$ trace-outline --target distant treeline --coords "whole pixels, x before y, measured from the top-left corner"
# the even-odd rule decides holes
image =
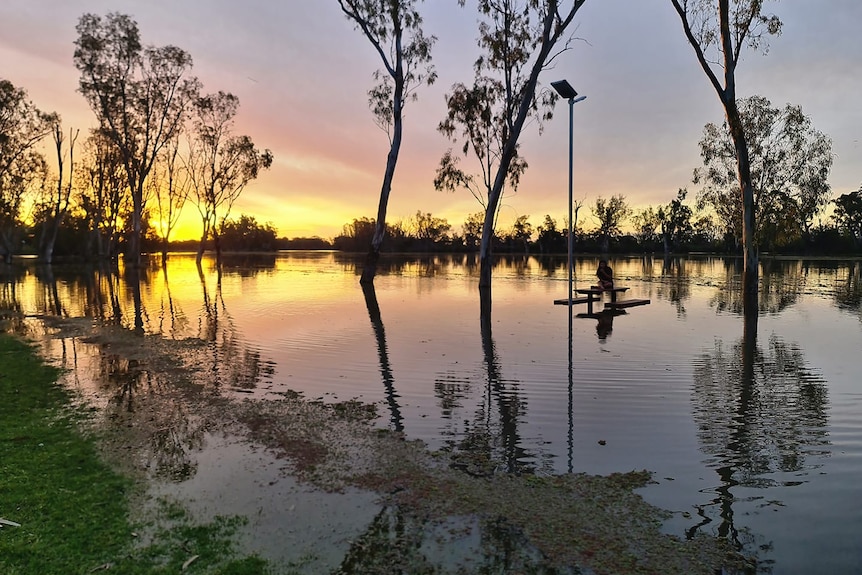
[[[713,214],[694,211],[684,204],[685,193],[682,189],[675,199],[666,206],[636,210],[629,209],[622,195],[606,200],[599,198],[592,210],[592,219],[598,223],[590,230],[579,224],[574,233],[575,250],[582,253],[711,253],[729,255],[741,255],[742,244],[732,224],[718,225]],[[774,254],[803,255],[850,255],[862,253],[862,190],[841,196],[834,202],[837,209],[829,219],[807,227],[784,225],[784,233],[768,235],[763,250]],[[346,252],[367,252],[376,227],[374,219],[366,217],[358,218],[343,226],[342,233],[331,239],[317,237],[279,238],[271,224],[260,225],[251,217],[243,215],[237,220],[224,221],[219,230],[223,250],[228,251],[332,250]],[[386,224],[382,250],[391,253],[473,253],[478,251],[481,238],[482,213],[471,214],[457,231],[446,219],[419,211],[407,220]],[[519,254],[562,254],[568,251],[568,225],[559,223],[549,215],[545,215],[541,225],[535,225],[523,214],[508,228],[494,231],[494,253]],[[171,242],[172,251],[194,251],[199,245],[198,241]],[[636,233],[622,232],[623,221]]]

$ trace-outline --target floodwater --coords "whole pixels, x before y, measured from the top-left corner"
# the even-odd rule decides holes
[[[510,257],[495,267],[491,298],[479,296],[477,261],[460,255],[386,259],[371,291],[358,287],[361,258],[330,252],[285,252],[273,255],[228,257],[220,275],[207,260],[200,274],[191,255],[171,255],[165,268],[157,261],[137,275],[63,266],[47,269],[25,264],[0,269],[0,306],[23,312],[34,325],[45,316],[87,318],[170,339],[196,338],[207,342],[209,385],[225,394],[262,399],[290,390],[327,402],[357,399],[378,405],[379,425],[425,441],[430,448],[459,452],[481,442],[498,472],[549,474],[576,472],[598,474],[645,469],[653,471],[655,483],[639,491],[648,502],[675,513],[664,529],[681,538],[702,534],[725,538],[758,559],[759,573],[862,573],[862,262],[836,260],[763,260],[757,327],[743,320],[738,260],[706,257],[673,260],[626,258],[610,259],[618,284],[630,288],[624,298],[648,298],[652,303],[618,314],[582,318],[586,305],[553,305],[567,294],[566,258]],[[278,469],[266,455],[208,435],[190,424],[178,465],[174,451],[163,456],[168,485],[235,513],[258,512],[256,541],[283,541],[285,531],[296,531],[301,509],[312,495],[297,485],[266,479]],[[312,509],[338,519],[330,555],[343,555],[349,540],[382,519],[371,498],[348,492]],[[86,392],[99,367],[84,342],[45,337],[44,352],[72,371],[77,385]],[[576,288],[595,283],[596,258],[577,258],[574,274]],[[327,539],[312,529],[305,531],[309,546]],[[245,499],[224,495],[229,491],[258,494]],[[267,484],[281,490],[264,501]]]

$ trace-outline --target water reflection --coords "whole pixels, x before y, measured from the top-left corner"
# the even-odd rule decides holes
[[[787,547],[786,537],[758,524],[756,499],[805,498],[813,502],[800,512],[798,501],[783,501],[798,516],[827,500],[826,491],[858,498],[859,402],[854,351],[859,348],[860,262],[765,261],[759,315],[744,315],[737,262],[714,258],[613,260],[614,270],[636,297],[656,297],[655,304],[629,314],[613,331],[614,316],[596,317],[596,324],[568,318],[568,359],[562,349],[566,318],[548,303],[565,290],[566,258],[504,258],[495,272],[493,317],[490,292],[476,300],[476,261],[471,255],[382,258],[376,293],[357,290],[362,256],[311,252],[224,261],[222,271],[194,266],[194,256],[172,255],[168,265],[149,266],[130,274],[121,266],[57,266],[42,270],[32,262],[0,267],[0,301],[12,317],[25,317],[30,324],[57,317],[80,326],[107,325],[137,344],[154,340],[183,349],[176,363],[195,367],[194,381],[215,397],[241,391],[256,399],[291,388],[314,397],[355,397],[380,404],[385,425],[453,452],[460,467],[474,474],[583,471],[605,473],[637,465],[666,472],[686,485],[665,508],[699,506],[699,516],[688,532],[712,532],[756,551],[752,530]],[[116,425],[158,403],[157,433],[146,439],[147,464],[159,474],[176,479],[193,473],[204,425],[194,417],[198,410],[170,393],[182,381],[154,379],[147,364],[94,341],[84,346],[79,335],[56,335],[49,324],[43,335],[60,365],[96,382],[98,394],[109,406],[106,417]],[[389,510],[379,519],[384,532],[434,531],[431,525],[407,525]],[[840,540],[847,521],[820,529],[818,542]],[[574,274],[592,282],[596,258],[579,258]],[[830,388],[806,363],[824,366]],[[691,363],[705,339],[714,344]],[[832,451],[828,464],[820,455]]]
[[[699,507],[700,522],[689,529],[689,536],[715,522],[714,531],[740,548],[751,545],[751,534],[738,529],[734,516],[734,504],[739,504],[737,489],[797,485],[805,481],[809,473],[822,464],[814,458],[829,452],[826,382],[807,366],[801,349],[772,334],[765,347],[757,344],[756,332],[746,329],[743,338],[729,347],[720,339],[716,339],[714,348],[696,359],[694,369],[693,411],[702,451],[710,456],[705,463],[716,472],[720,481],[714,492],[715,498]]]
[[[108,442],[118,440],[129,444],[125,447],[138,457],[132,464],[145,468],[155,477],[176,481],[183,481],[193,476],[197,469],[196,454],[204,447],[204,437],[208,427],[205,419],[196,414],[197,409],[190,409],[182,394],[183,388],[178,381],[170,378],[172,370],[165,371],[165,365],[182,363],[180,357],[161,357],[155,353],[141,352],[140,337],[121,330],[113,333],[80,340],[60,334],[54,336],[62,347],[61,366],[72,374],[77,387],[104,400],[104,409],[99,412],[99,417],[106,426]],[[126,428],[116,440],[110,430]],[[87,365],[93,365],[93,373],[87,374]],[[161,365],[156,370],[149,367],[155,364]],[[95,388],[85,390],[90,384]]]
[[[687,262],[679,258],[671,258],[669,257],[662,260],[662,280],[657,291],[657,296],[672,303],[676,310],[677,317],[685,317],[686,313],[685,301],[691,298],[691,281],[692,277],[687,269]]]
[[[457,518],[444,522],[434,522],[404,513],[396,507],[384,506],[364,533],[353,541],[344,559],[333,575],[397,574],[472,573],[529,573],[533,575],[572,575],[580,571],[571,568],[557,569],[549,566],[537,549],[530,545],[523,533],[499,518],[479,520],[475,519]]]
[[[259,350],[247,344],[228,311],[223,295],[222,286],[222,268],[216,268],[215,293],[211,295],[207,283],[207,278],[200,267],[198,268],[203,304],[203,312],[200,317],[199,338],[209,343],[209,352],[201,360],[201,373],[205,385],[218,389],[226,387],[234,391],[250,392],[263,383],[270,381],[275,371],[275,364],[270,361],[264,361]]]
[[[838,278],[837,283],[835,297],[838,306],[843,309],[847,309],[860,315],[860,319],[862,319],[862,264],[857,261],[850,262],[844,278]]]
[[[467,429],[463,433],[453,456],[453,465],[472,475],[479,476],[489,476],[500,471],[511,473],[533,473],[536,466],[529,461],[519,431],[520,420],[526,413],[527,404],[519,394],[519,381],[506,379],[502,376],[500,363],[492,333],[492,298],[490,289],[480,289],[480,327],[485,373],[485,386],[482,398],[471,421],[466,422]]]
[[[597,321],[596,326],[596,334],[600,342],[605,342],[610,336],[613,330],[613,322],[615,317],[628,314],[625,310],[617,310],[609,309],[594,313],[581,313],[577,314],[577,318],[594,319]]]
[[[716,290],[711,303],[717,310],[743,315],[746,309],[759,314],[777,314],[798,302],[808,285],[807,268],[801,260],[781,260],[769,259],[762,262],[760,278],[760,288],[756,298],[747,306],[741,284],[741,259],[729,259],[724,261],[724,289]]]
[[[398,401],[399,397],[395,389],[394,378],[390,361],[385,331],[375,289],[373,283],[362,283],[362,289],[376,341],[380,368],[380,372],[385,390],[386,401],[390,412],[390,426],[395,431],[400,432],[404,431],[403,418]]]

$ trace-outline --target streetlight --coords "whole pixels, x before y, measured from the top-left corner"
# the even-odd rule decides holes
[[[587,97],[579,95],[566,79],[553,82],[550,84],[560,96],[568,100],[569,106],[569,158],[568,181],[569,218],[568,229],[568,276],[569,290],[568,301],[571,315],[573,284],[573,232],[572,228],[573,214],[573,111],[574,103],[582,101]]]

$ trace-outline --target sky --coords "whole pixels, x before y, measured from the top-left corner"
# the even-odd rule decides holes
[[[124,12],[137,21],[144,45],[175,45],[189,52],[205,92],[227,91],[240,98],[235,133],[249,135],[258,147],[272,150],[274,166],[246,188],[231,215],[247,214],[276,228],[280,237],[334,237],[356,217],[375,218],[389,145],[388,136],[374,124],[366,97],[381,62],[370,44],[345,17],[334,0],[5,0],[0,3],[0,76],[24,90],[39,109],[60,113],[67,128],[90,129],[96,120],[78,89],[79,74],[73,63],[75,27],[82,13]],[[588,229],[595,225],[589,209],[597,198],[621,194],[634,209],[669,203],[680,188],[688,188],[691,203],[698,188],[691,182],[693,170],[701,164],[698,145],[705,123],[723,121],[723,108],[686,41],[670,0],[588,0],[576,16],[572,46],[539,79],[547,90],[553,80],[566,79],[587,99],[573,106],[573,197],[584,204],[579,219]],[[833,197],[859,189],[862,179],[862,35],[862,3],[858,0],[781,0],[766,3],[765,11],[777,14],[784,23],[782,35],[770,39],[768,55],[747,51],[737,73],[738,96],[763,95],[778,107],[788,103],[801,106],[816,128],[832,138],[834,161],[830,177]],[[438,37],[432,54],[438,77],[435,85],[418,90],[419,102],[410,102],[405,111],[404,137],[387,214],[388,222],[405,221],[418,211],[447,219],[457,233],[469,214],[482,208],[467,190],[453,193],[434,190],[433,178],[441,157],[453,145],[436,128],[446,114],[445,97],[455,82],[471,83],[473,62],[478,55],[475,1],[461,8],[455,0],[428,0],[420,5],[426,34]],[[563,227],[568,213],[568,103],[560,100],[553,119],[541,126],[529,124],[521,138],[521,152],[529,166],[516,193],[505,194],[498,227],[506,229],[522,214],[535,226],[549,214]],[[199,237],[200,226],[195,208],[189,205],[176,239]],[[467,169],[476,165],[466,158],[461,165]]]

